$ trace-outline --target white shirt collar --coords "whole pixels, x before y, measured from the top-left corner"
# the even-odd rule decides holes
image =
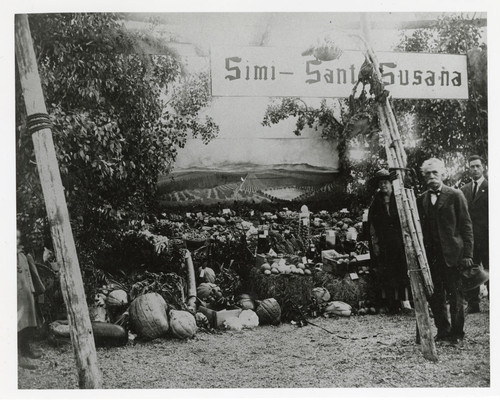
[[[477,188],[478,187],[479,188],[483,182],[485,180],[484,175],[476,181],[473,180],[473,182],[477,182],[478,184]]]

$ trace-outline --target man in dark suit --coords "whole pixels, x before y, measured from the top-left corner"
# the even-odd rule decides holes
[[[488,206],[488,182],[484,176],[484,161],[479,155],[474,155],[469,158],[468,163],[472,181],[461,188],[467,201],[469,213],[473,224],[474,240],[473,260],[477,264],[481,263],[485,269],[489,269],[489,242],[488,219],[489,215]],[[468,304],[466,312],[471,313],[476,313],[480,312],[480,308],[479,287],[465,293]]]
[[[423,163],[422,170],[428,190],[421,195],[418,200],[418,207],[421,220],[424,243],[434,287],[434,292],[429,301],[434,317],[437,332],[436,341],[443,340],[454,342],[463,339],[464,333],[464,301],[460,275],[462,269],[472,268],[473,262],[473,234],[472,223],[468,212],[466,200],[462,192],[444,185],[442,181],[445,171],[444,163],[440,159],[432,158]],[[448,314],[447,299],[449,299],[450,309]]]

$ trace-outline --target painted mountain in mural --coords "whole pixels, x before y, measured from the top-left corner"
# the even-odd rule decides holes
[[[158,184],[160,196],[160,202],[165,205],[178,205],[202,203],[207,204],[228,202],[232,201],[267,202],[275,200],[282,200],[289,201],[314,197],[314,192],[323,192],[334,186],[338,174],[334,171],[306,164],[290,164],[256,165],[246,163],[221,165],[214,168],[200,168],[174,171],[170,175],[160,178]]]

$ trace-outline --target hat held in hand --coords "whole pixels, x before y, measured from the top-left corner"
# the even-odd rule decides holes
[[[472,290],[478,287],[489,280],[489,273],[483,268],[482,264],[474,264],[472,268],[462,271],[462,276],[463,290],[468,291]]]

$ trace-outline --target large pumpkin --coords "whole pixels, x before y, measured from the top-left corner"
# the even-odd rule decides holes
[[[106,298],[106,305],[109,307],[117,307],[124,306],[128,304],[128,297],[127,293],[123,290],[122,289],[118,289],[110,292]]]
[[[329,292],[326,288],[322,287],[317,287],[312,290],[312,297],[316,299],[317,303],[320,304],[327,302],[331,299],[331,296]]]
[[[262,300],[256,309],[256,313],[259,318],[260,324],[266,324],[279,325],[281,318],[281,308],[278,302],[273,298]]]
[[[171,333],[176,337],[182,339],[192,338],[195,335],[197,328],[195,317],[187,311],[181,311],[173,310],[169,312],[170,321],[170,325]]]
[[[135,332],[142,338],[146,340],[149,340],[163,336],[168,332],[169,324],[167,314],[167,305],[162,296],[157,293],[148,293],[138,297],[131,303],[129,311],[131,324]]]

